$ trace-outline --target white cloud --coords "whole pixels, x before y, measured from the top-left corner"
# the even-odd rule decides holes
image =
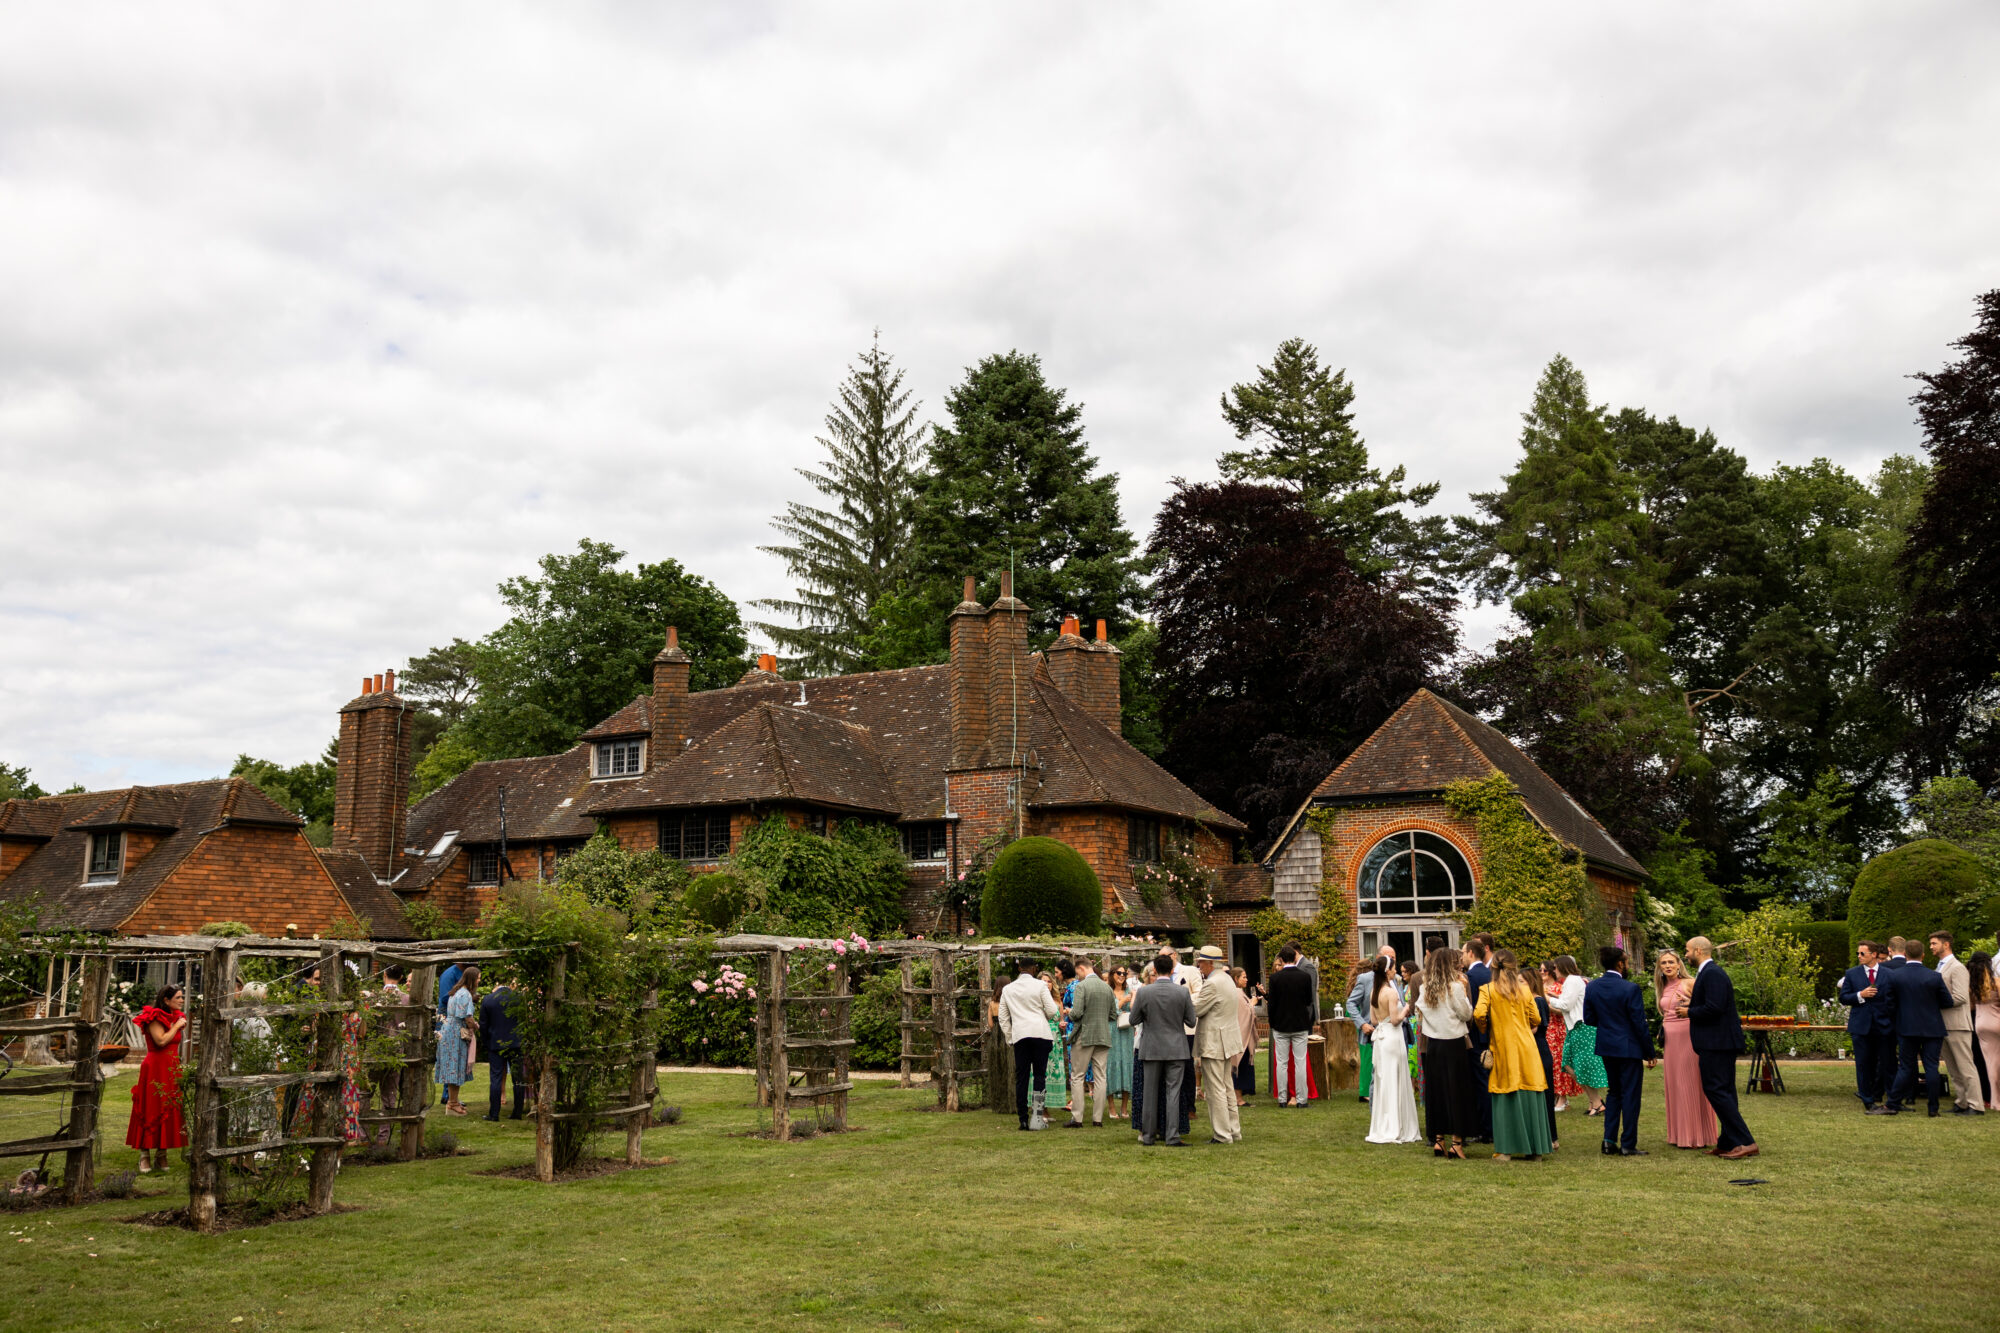
[[[1915,443],[1905,375],[1939,363],[1997,273],[2000,24],[1990,6],[1300,7],[476,6],[187,6],[16,6],[0,15],[0,356],[0,756],[49,783],[153,781],[220,772],[239,749],[289,761],[317,752],[356,676],[496,623],[495,582],[585,535],[683,561],[741,600],[784,590],[764,542],[846,363],[877,324],[931,412],[968,362],[1008,346],[1032,350],[1085,407],[1090,436],[1142,533],[1172,475],[1207,476],[1227,439],[1214,400],[1292,334],[1307,336],[1357,381],[1359,419],[1379,460],[1443,482],[1453,506],[1505,469],[1534,376],[1558,349],[1589,372],[1596,396],[1710,426],[1760,466],[1825,454],[1860,470]]]

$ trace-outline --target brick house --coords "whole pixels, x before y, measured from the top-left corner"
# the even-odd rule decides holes
[[[351,888],[338,883],[301,831],[304,822],[241,777],[0,802],[0,903],[35,902],[43,927],[127,934],[191,934],[212,921],[239,920],[261,934],[333,935],[346,918],[401,919],[394,895],[369,884]]]
[[[1238,940],[1249,912],[1270,904],[1301,920],[1319,912],[1324,884],[1339,886],[1353,917],[1353,958],[1367,957],[1386,942],[1404,959],[1417,958],[1423,936],[1436,934],[1455,944],[1462,928],[1454,916],[1472,908],[1482,873],[1479,840],[1474,824],[1454,816],[1442,801],[1442,790],[1454,781],[1505,773],[1517,787],[1530,817],[1579,855],[1621,942],[1632,932],[1635,889],[1649,876],[1642,866],[1578,803],[1495,728],[1421,688],[1318,786],[1262,860],[1267,878],[1245,877],[1233,900],[1210,913],[1210,936],[1229,932],[1232,948],[1255,948]],[[1315,807],[1333,811],[1332,842],[1326,844],[1304,816]]]
[[[1173,833],[1188,840],[1199,863],[1229,866],[1244,825],[1205,802],[1121,737],[1119,655],[1099,621],[1095,642],[1084,639],[1073,616],[1045,653],[1027,650],[1028,611],[1003,575],[1001,595],[989,608],[976,602],[971,579],[951,616],[948,664],[799,681],[785,681],[767,656],[730,688],[690,692],[690,661],[672,629],[654,662],[652,689],[589,730],[564,754],[477,764],[404,813],[376,795],[407,781],[409,741],[392,684],[343,708],[339,797],[356,811],[351,829],[337,815],[335,845],[350,865],[407,899],[431,900],[453,917],[470,918],[492,901],[503,878],[540,878],[602,827],[632,850],[659,849],[701,867],[727,855],[751,825],[774,814],[813,830],[850,817],[893,824],[913,865],[905,901],[910,931],[929,934],[953,926],[941,892],[1004,837],[1047,834],[1073,845],[1096,870],[1118,929],[1185,932],[1193,925],[1177,900],[1148,907],[1135,888],[1135,869],[1159,860]],[[378,862],[385,846],[403,850]]]

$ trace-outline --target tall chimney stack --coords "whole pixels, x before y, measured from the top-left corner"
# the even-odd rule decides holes
[[[1062,621],[1061,632],[1045,652],[1051,677],[1056,685],[1070,700],[1086,708],[1091,656],[1090,646],[1081,636],[1078,618],[1072,614]]]
[[[652,772],[669,762],[681,752],[688,734],[691,660],[678,644],[677,627],[669,626],[662,651],[654,658],[651,730],[647,769]]]
[[[1083,703],[1088,712],[1113,732],[1122,734],[1121,651],[1109,641],[1106,621],[1098,618],[1095,629],[1095,642],[1090,644],[1084,670]]]
[[[962,600],[949,615],[949,679],[952,744],[951,768],[976,767],[986,746],[988,733],[986,668],[987,664],[986,619],[988,612],[977,602],[974,578],[965,577]]]
[[[988,684],[988,753],[993,766],[1013,766],[1028,745],[1025,724],[1032,687],[1031,668],[1027,653],[1027,631],[1030,608],[1014,597],[1012,571],[1002,572],[1000,595],[988,610],[986,676]]]
[[[391,878],[406,835],[412,746],[411,708],[393,691],[393,671],[364,677],[362,694],[340,710],[334,825],[332,848],[357,852],[378,878]]]

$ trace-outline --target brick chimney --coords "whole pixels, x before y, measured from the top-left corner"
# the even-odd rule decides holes
[[[378,878],[391,878],[405,842],[411,765],[412,710],[394,691],[394,671],[363,678],[362,693],[340,710],[335,811],[331,847],[358,853]]]
[[[677,627],[668,627],[664,647],[653,661],[653,688],[648,770],[652,771],[664,765],[681,752],[688,734],[691,660],[678,644]]]
[[[1033,664],[1028,658],[1027,643],[1029,608],[1014,597],[1012,571],[1002,573],[1000,595],[987,611],[987,694],[988,762],[994,766],[1013,766],[1028,747],[1027,726]]]
[[[976,766],[985,747],[988,733],[986,670],[987,661],[986,610],[977,602],[974,579],[968,575],[964,581],[963,598],[949,616],[949,678],[952,742],[951,768],[968,768]]]
[[[1095,642],[1088,645],[1088,655],[1082,659],[1085,663],[1083,693],[1079,700],[1090,714],[1115,733],[1122,734],[1121,665],[1121,651],[1108,640],[1107,621],[1098,618],[1095,629]]]
[[[1072,614],[1064,619],[1060,633],[1046,651],[1046,659],[1052,679],[1067,697],[1080,705],[1087,706],[1087,684],[1090,667],[1090,646],[1081,636],[1078,618]]]

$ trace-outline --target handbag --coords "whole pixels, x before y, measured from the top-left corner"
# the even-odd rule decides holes
[[[1493,1055],[1490,1048],[1480,1051],[1479,1056],[1479,1063],[1482,1069],[1487,1070],[1491,1070],[1493,1063]]]

